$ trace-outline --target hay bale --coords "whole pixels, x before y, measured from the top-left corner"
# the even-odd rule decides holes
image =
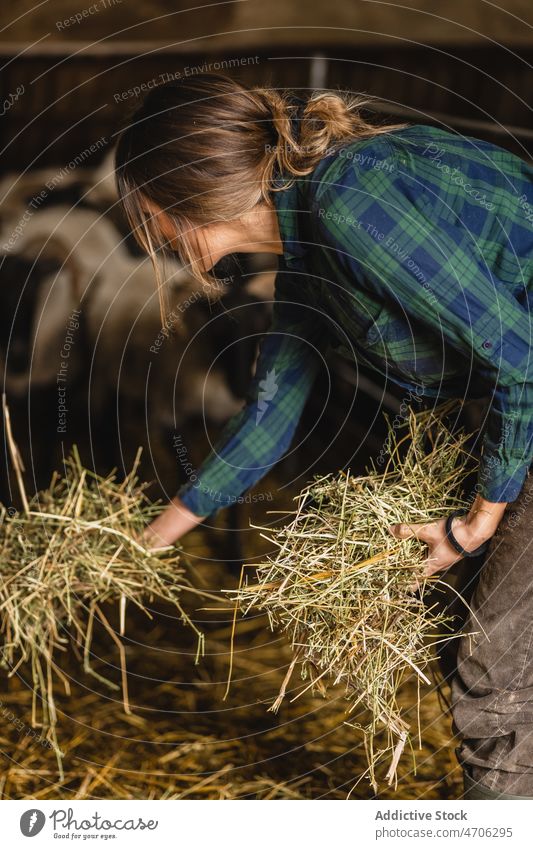
[[[139,540],[143,528],[162,508],[148,500],[145,491],[147,485],[139,483],[136,475],[140,451],[131,472],[119,483],[114,472],[103,478],[83,468],[76,447],[66,461],[64,475],[55,473],[48,488],[29,499],[24,495],[25,509],[19,513],[0,504],[0,553],[2,564],[2,580],[0,584],[0,624],[1,662],[12,677],[24,663],[30,666],[33,691],[32,726],[40,724],[46,728],[60,759],[55,730],[57,715],[53,685],[59,678],[69,694],[69,680],[62,672],[58,656],[72,643],[83,658],[84,669],[114,689],[120,689],[117,684],[104,678],[91,667],[91,643],[95,617],[99,619],[118,648],[122,673],[122,693],[125,712],[129,713],[125,652],[121,639],[125,632],[127,604],[133,605],[151,617],[147,604],[155,599],[170,603],[179,615],[197,633],[197,654],[203,650],[203,638],[181,606],[180,594],[183,589],[191,589],[180,563],[180,553],[175,547],[149,552]],[[118,633],[112,628],[102,608],[108,602],[117,603],[120,623]]]
[[[364,735],[370,782],[376,790],[376,765],[386,757],[390,760],[387,780],[396,784],[399,758],[413,735],[397,700],[402,683],[414,672],[420,682],[431,683],[424,671],[434,656],[434,647],[451,637],[452,618],[434,604],[428,609],[421,595],[413,592],[413,580],[419,579],[422,587],[441,584],[439,577],[422,578],[422,564],[427,547],[414,538],[395,541],[387,527],[395,522],[431,522],[465,505],[460,494],[461,483],[474,467],[465,446],[467,435],[451,433],[443,423],[443,415],[452,408],[447,405],[434,412],[412,413],[403,427],[389,425],[388,462],[383,472],[372,465],[365,476],[355,477],[348,471],[315,479],[297,498],[297,507],[289,522],[282,527],[262,529],[262,535],[273,544],[273,553],[257,569],[257,582],[245,581],[230,595],[245,615],[252,609],[266,612],[272,629],[281,629],[290,640],[294,657],[272,710],[277,710],[285,695],[294,668],[299,665],[305,685],[293,699],[312,689],[326,693],[329,686],[343,684],[349,712],[362,707],[370,712],[367,725],[354,724]],[[378,733],[382,744],[378,750],[373,746]]]

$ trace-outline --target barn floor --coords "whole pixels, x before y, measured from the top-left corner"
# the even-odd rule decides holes
[[[163,608],[155,609],[153,621],[136,614],[128,615],[125,641],[132,715],[125,715],[120,695],[82,671],[82,664],[72,649],[60,662],[70,684],[69,696],[57,685],[58,737],[63,754],[64,778],[60,778],[54,752],[30,736],[32,691],[29,669],[22,668],[4,684],[0,704],[0,749],[3,761],[0,797],[6,799],[176,798],[209,799],[317,799],[376,798],[368,779],[363,737],[350,723],[363,722],[363,715],[346,715],[342,690],[331,691],[327,699],[307,694],[293,702],[286,698],[277,716],[269,711],[292,656],[282,636],[271,633],[263,616],[241,619],[236,630],[233,678],[228,697],[224,700],[230,654],[231,610],[203,610],[218,607],[214,601],[188,597],[186,607],[206,634],[206,654],[195,666],[195,639],[191,632]],[[397,789],[385,783],[386,762],[378,771],[379,798],[455,799],[461,792],[461,772],[454,759],[451,723],[436,689],[426,688],[420,711],[421,748],[403,752]],[[237,585],[237,570],[217,561],[217,543],[223,532],[199,530],[188,535],[186,548],[194,585],[211,593]],[[92,664],[96,671],[120,684],[119,658],[105,633],[95,633]],[[244,535],[247,563],[264,554],[264,542],[254,530]],[[402,702],[414,729],[418,721],[412,708],[417,684],[413,678],[406,683]],[[116,610],[105,612],[116,623]]]

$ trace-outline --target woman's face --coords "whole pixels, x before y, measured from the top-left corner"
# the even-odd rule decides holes
[[[247,251],[247,244],[243,232],[243,228],[239,221],[232,222],[219,222],[195,228],[193,241],[197,247],[197,258],[202,271],[208,271],[224,256],[238,252],[242,253]],[[152,203],[147,201],[146,206],[148,213],[157,220],[158,227],[171,248],[177,251],[178,229],[170,214],[155,208]]]
[[[217,222],[196,228],[194,232],[194,241],[196,245],[198,263],[203,271],[209,271],[225,256],[236,253],[265,252],[282,253],[282,248],[275,213],[265,208],[257,208],[257,212],[250,213],[246,219],[239,219],[228,222]],[[172,249],[177,250],[179,234],[175,223],[170,215],[158,208],[153,203],[146,201],[147,212],[156,218],[160,230]]]

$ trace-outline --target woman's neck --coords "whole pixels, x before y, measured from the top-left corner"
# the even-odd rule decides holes
[[[281,255],[283,251],[283,244],[281,238],[276,210],[263,204],[252,210],[241,218],[238,224],[242,229],[243,245],[249,245],[241,252],[270,253]]]
[[[212,267],[225,256],[236,253],[272,253],[280,255],[283,253],[283,245],[279,229],[276,211],[265,204],[255,208],[237,220],[226,222],[218,222],[200,229],[205,241],[203,245],[202,255],[206,264]]]

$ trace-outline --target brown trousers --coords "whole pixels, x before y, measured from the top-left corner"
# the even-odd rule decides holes
[[[472,777],[495,791],[533,797],[533,472],[530,471],[519,497],[508,506],[483,562],[470,603],[472,614],[468,616],[463,634],[457,642],[457,664],[451,679],[453,721],[461,743],[456,751],[460,764],[467,764]],[[468,632],[478,631],[476,636],[468,637]]]

